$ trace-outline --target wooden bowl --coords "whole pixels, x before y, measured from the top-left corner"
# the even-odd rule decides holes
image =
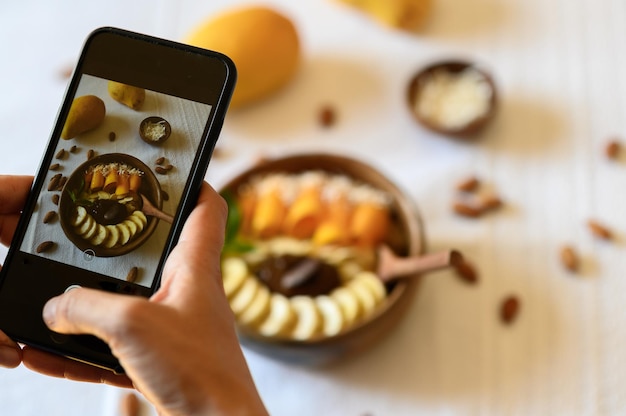
[[[435,63],[428,66],[419,71],[410,81],[407,88],[407,101],[410,111],[418,122],[426,128],[436,133],[448,136],[463,138],[468,138],[474,136],[484,128],[494,118],[497,101],[496,87],[491,75],[484,70],[469,62],[468,61],[444,61]],[[438,123],[431,117],[425,115],[417,109],[418,101],[423,98],[424,89],[428,82],[432,82],[434,76],[438,74],[448,74],[452,76],[458,76],[467,70],[471,70],[473,75],[480,79],[483,86],[487,86],[489,92],[489,96],[484,98],[486,101],[486,111],[478,114],[472,119],[461,125],[451,127]],[[439,98],[443,101],[445,97]]]
[[[62,191],[59,203],[59,213],[61,226],[68,239],[81,251],[92,250],[97,257],[112,257],[124,255],[136,249],[145,243],[155,230],[159,221],[157,217],[149,217],[147,225],[141,232],[125,245],[111,248],[96,246],[79,236],[70,224],[70,219],[76,206],[72,198],[72,194],[79,194],[84,185],[84,175],[89,168],[100,164],[121,163],[137,169],[144,173],[138,193],[146,196],[158,208],[162,207],[163,199],[160,184],[152,170],[140,160],[128,154],[110,153],[97,156],[81,164],[69,177]]]
[[[319,336],[313,339],[304,341],[268,338],[244,327],[239,328],[240,339],[243,345],[260,353],[276,359],[293,363],[312,365],[328,363],[366,348],[383,339],[404,314],[414,295],[419,283],[419,277],[412,279],[404,279],[394,284],[387,286],[388,296],[373,314],[336,335],[329,337]],[[392,199],[391,209],[392,227],[386,242],[400,255],[414,255],[423,253],[425,248],[423,227],[416,210],[410,199],[393,183],[381,173],[365,163],[343,156],[327,154],[304,154],[290,156],[265,162],[247,170],[230,181],[222,188],[221,192],[234,192],[253,177],[274,172],[297,173],[314,170],[344,175],[360,182],[369,184],[388,193]]]
[[[171,126],[169,122],[161,117],[155,116],[151,116],[144,119],[140,124],[139,129],[139,133],[142,140],[147,143],[151,145],[159,145],[166,141],[170,137],[171,133]],[[164,131],[160,136],[156,137],[148,133],[151,125],[161,125],[164,127]]]

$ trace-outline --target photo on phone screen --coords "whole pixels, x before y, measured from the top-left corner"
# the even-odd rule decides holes
[[[20,248],[24,252],[148,287],[152,285],[170,230],[173,215],[176,211],[212,106],[149,90],[83,74],[80,80],[46,179],[47,187],[43,187]]]

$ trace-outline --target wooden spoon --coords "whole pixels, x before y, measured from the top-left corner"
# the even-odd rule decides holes
[[[145,196],[146,195],[141,194],[142,201],[142,205],[141,209],[146,215],[155,217],[164,221],[170,224],[174,223],[173,222],[173,216],[170,215],[160,210],[153,205]]]
[[[382,281],[387,282],[404,278],[409,278],[429,272],[457,266],[463,262],[463,258],[460,252],[456,250],[448,250],[421,255],[408,257],[400,257],[395,255],[391,248],[385,245],[381,245],[378,249],[377,264],[377,274]]]

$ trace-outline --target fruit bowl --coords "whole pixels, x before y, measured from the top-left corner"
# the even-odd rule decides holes
[[[123,228],[132,228],[132,233],[129,229],[127,237],[124,241],[119,237],[117,242],[111,241],[109,246],[95,241],[95,231],[91,237],[78,231],[84,225],[88,225],[86,220],[79,226],[75,224],[75,217],[79,206],[85,205],[80,199],[82,190],[87,188],[91,185],[85,180],[88,173],[96,167],[118,165],[124,166],[128,169],[135,169],[141,173],[141,180],[138,184],[135,194],[139,197],[143,196],[160,209],[163,200],[160,184],[152,170],[142,161],[128,154],[116,153],[98,155],[88,160],[75,169],[69,178],[61,194],[59,205],[60,222],[63,230],[68,239],[81,251],[92,250],[96,257],[112,257],[124,255],[138,248],[148,240],[158,225],[158,218],[154,217],[147,218],[138,212],[124,216],[122,223],[129,224]],[[115,194],[115,189],[108,192],[101,188],[105,188],[106,178],[102,177],[102,181],[96,194],[102,193],[108,198]],[[111,227],[119,229],[122,225],[105,225],[92,221],[94,229],[108,228],[107,235],[112,232]],[[136,216],[141,215],[141,220]],[[141,211],[140,207],[135,211]]]
[[[270,317],[263,317],[263,324],[249,325],[251,313],[255,306],[242,307],[242,298],[248,296],[245,291],[249,289],[242,283],[235,289],[230,276],[238,257],[252,259],[254,254],[229,254],[226,247],[223,262],[224,283],[229,300],[237,318],[241,343],[250,349],[279,360],[301,364],[326,364],[366,348],[383,339],[404,314],[414,295],[419,283],[419,276],[382,285],[385,294],[375,306],[368,309],[368,313],[335,330],[320,327],[314,332],[301,336],[294,332],[286,336],[284,332],[268,333]],[[358,160],[338,155],[326,154],[302,154],[266,161],[243,172],[228,182],[220,191],[230,203],[232,216],[245,217],[246,208],[243,203],[233,207],[233,201],[246,190],[259,185],[259,178],[287,175],[291,177],[315,172],[332,177],[338,176],[344,181],[351,181],[383,193],[387,196],[389,223],[385,234],[377,243],[391,247],[395,253],[402,256],[423,254],[425,246],[422,224],[415,208],[410,200],[395,184],[374,168]],[[332,245],[314,251],[329,253],[329,257],[352,251],[349,243],[341,247]],[[259,286],[258,292],[266,296],[270,286],[265,280],[260,284],[246,282],[253,286]],[[322,292],[311,296],[320,307],[319,299],[327,301],[335,292],[326,295]],[[251,266],[246,275],[260,281],[261,272]],[[297,252],[300,247],[309,247],[309,242],[302,240],[296,244],[290,243],[291,250]],[[309,303],[305,295],[297,294],[291,300],[297,299],[303,308]],[[357,277],[372,279],[372,273],[366,270],[356,270]],[[359,253],[370,252],[360,247],[354,250]],[[270,297],[281,297],[270,289]],[[320,308],[320,315],[326,316],[325,308]],[[375,263],[375,255],[369,259]],[[274,309],[267,313],[272,316]]]

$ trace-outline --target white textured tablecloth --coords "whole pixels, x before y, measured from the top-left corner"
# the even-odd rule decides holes
[[[329,368],[312,369],[287,366],[247,351],[250,367],[269,410],[275,415],[440,415],[463,414],[506,415],[614,415],[626,410],[626,309],[624,305],[626,258],[626,163],[623,158],[609,163],[602,152],[610,137],[626,138],[626,3],[620,0],[436,0],[431,23],[418,37],[381,27],[357,12],[331,0],[267,0],[293,18],[301,34],[303,61],[297,77],[284,91],[262,105],[228,115],[220,142],[220,157],[213,160],[207,177],[217,188],[261,155],[275,156],[304,151],[331,151],[364,159],[387,174],[415,200],[426,223],[430,249],[457,247],[473,260],[480,273],[480,283],[471,287],[445,271],[427,277],[406,317],[387,340],[362,355]],[[112,25],[178,40],[209,14],[243,1],[120,1],[97,2],[25,0],[0,4],[0,56],[2,149],[0,153],[0,170],[4,173],[34,173],[67,82],[60,74],[73,63],[84,38],[96,26]],[[405,88],[414,70],[445,57],[469,58],[490,69],[500,90],[498,117],[479,141],[469,143],[446,139],[427,132],[416,125],[405,106]],[[121,390],[108,387],[49,379],[22,369],[0,371],[1,415],[115,415]],[[478,175],[505,200],[505,208],[477,221],[459,218],[451,213],[455,182],[471,174]],[[582,270],[577,276],[565,272],[558,259],[558,249],[565,243],[574,245],[582,257]],[[520,297],[521,311],[513,325],[503,326],[497,317],[500,301],[510,293]],[[591,217],[609,225],[616,235],[613,242],[593,239],[585,224]],[[337,123],[326,130],[316,120],[319,108],[330,103],[337,111]]]

